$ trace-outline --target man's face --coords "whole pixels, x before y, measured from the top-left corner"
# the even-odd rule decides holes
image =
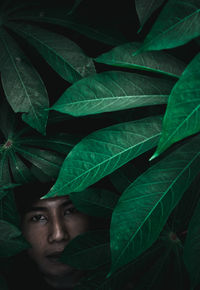
[[[26,213],[23,220],[22,229],[24,236],[31,245],[32,246],[28,251],[30,257],[34,260],[45,277],[50,278],[54,277],[56,278],[60,278],[64,277],[68,279],[70,286],[75,283],[80,273],[69,266],[60,262],[59,259],[66,245],[74,238],[78,235],[87,231],[89,227],[89,218],[84,214],[77,211],[67,196],[62,197],[58,197],[47,199],[39,200],[35,202],[29,212]]]

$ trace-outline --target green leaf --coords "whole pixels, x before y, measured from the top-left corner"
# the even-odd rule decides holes
[[[98,230],[96,231],[92,231],[78,236],[71,241],[64,250],[64,251],[61,257],[61,261],[76,268],[81,269],[94,269],[100,266],[107,264],[110,260],[109,234],[109,231],[105,230]]]
[[[30,171],[30,170],[25,164],[18,156],[14,151],[10,151],[9,157],[9,161],[10,167],[14,181],[18,183],[25,183],[30,181],[33,180],[33,176]]]
[[[96,131],[83,138],[70,152],[62,165],[57,181],[50,191],[44,198],[60,195],[65,195],[72,192],[82,191],[92,184],[104,177],[136,157],[155,146],[159,137],[161,128],[161,117],[157,116],[135,121],[122,123]]]
[[[20,143],[31,146],[37,147],[45,149],[53,150],[59,153],[68,154],[74,146],[81,139],[71,134],[65,133],[59,133],[53,135],[42,137],[44,136],[38,136],[22,137],[20,139]]]
[[[102,269],[97,269],[89,273],[89,277],[86,276],[82,282],[82,279],[80,285],[74,289],[81,290],[94,290],[92,289],[99,290],[112,290],[110,289],[116,290],[129,289],[130,281],[134,281],[134,290],[136,285],[135,282],[138,281],[138,276],[142,275],[143,278],[144,274],[145,276],[144,271],[146,271],[146,267],[152,266],[152,261],[155,262],[155,258],[159,257],[162,254],[161,249],[163,252],[163,247],[162,243],[158,243],[149,249],[142,255],[127,265],[121,268],[117,271],[113,273],[110,277],[106,277],[108,270],[108,265]],[[127,286],[129,288],[124,288]]]
[[[163,4],[165,0],[147,0],[149,1],[141,0],[135,0],[135,5],[138,16],[141,26],[140,31],[142,28],[142,27],[145,23],[150,17],[153,13],[154,12]]]
[[[44,110],[49,107],[48,98],[46,90],[44,85],[39,75],[21,50],[15,42],[9,35],[6,31],[1,28],[0,33],[0,49],[3,54],[3,58],[1,59],[1,73],[2,83],[5,94],[8,101],[15,113],[22,112],[22,119],[32,127],[40,132],[40,133],[45,134],[47,118],[48,118],[48,112]]]
[[[171,55],[161,51],[154,52],[143,52],[139,54],[134,55],[138,50],[141,46],[141,43],[137,42],[133,42],[129,43],[126,43],[122,45],[118,46],[94,59],[96,60],[94,61],[114,66],[135,69],[151,71],[160,73],[174,77],[178,78],[181,74],[185,67],[184,63]]]
[[[74,116],[80,116],[127,109],[132,108],[152,105],[163,104],[167,103],[168,96],[175,82],[162,79],[158,79],[132,73],[115,71],[110,71],[108,72],[104,72],[81,80],[69,87],[54,105],[51,109],[64,113],[73,115]]]
[[[29,246],[28,245],[22,237],[21,234],[20,230],[15,226],[3,220],[0,220],[0,230],[1,234],[0,239],[0,257],[8,257],[12,256],[25,249]]]
[[[200,4],[199,0],[185,0],[181,1],[173,0],[169,0],[164,7],[146,38],[142,47],[142,50],[157,50],[168,49],[183,45],[200,35],[200,27],[199,23],[200,19]]]
[[[174,143],[184,138],[196,133],[200,131],[200,81],[199,83],[200,75],[199,67],[200,65],[200,53],[198,53],[189,64],[178,81],[175,85],[171,92],[167,106],[166,112],[163,121],[163,127],[161,137],[157,149],[152,158],[156,157],[159,155]]]
[[[22,129],[17,129],[21,127],[21,122],[18,121],[13,111],[7,109],[3,106],[0,112],[0,121],[4,120],[1,125],[0,129],[3,129],[6,141],[3,137],[3,143],[0,147],[0,184],[8,185],[11,181],[17,183],[26,183],[38,179],[42,181],[48,181],[57,177],[61,165],[64,159],[73,147],[80,139],[80,137],[64,133],[58,133],[48,134],[48,136],[44,136],[34,131],[28,126],[23,126]],[[0,197],[6,193],[4,192],[0,191]],[[12,123],[15,125],[13,129]]]
[[[170,217],[171,223],[173,226],[174,231],[179,235],[183,237],[187,234],[187,230],[191,219],[194,213],[195,208],[197,204],[199,197],[200,180],[200,175],[197,175],[192,183],[184,194],[183,198],[181,200],[174,210]]]
[[[23,23],[18,25],[15,23],[7,23],[11,29],[18,33],[26,39],[30,44],[34,46],[52,68],[61,76],[68,82],[73,83],[82,78],[90,75],[95,73],[95,69],[93,61],[90,57],[86,56],[80,47],[75,43],[69,39],[63,36],[35,26]]]
[[[199,172],[200,153],[199,146],[200,137],[199,135],[192,138],[185,144],[175,150],[166,157],[150,168],[143,174],[138,177],[124,192],[118,202],[113,213],[111,224],[111,242],[112,262],[111,273],[134,259],[151,246],[158,237],[171,212],[180,200],[184,192]]]
[[[27,146],[23,146],[17,147],[19,146],[15,145],[15,150],[20,153],[23,157],[36,166],[40,169],[46,174],[53,177],[56,177],[59,171],[61,165],[63,161],[63,158],[59,157],[61,156],[55,152],[53,153],[49,151],[40,149],[25,147]]]
[[[184,248],[184,261],[190,276],[191,283],[193,287],[197,286],[200,282],[200,263],[198,257],[199,257],[200,249],[200,238],[199,240],[200,232],[199,226],[200,218],[200,199],[195,209],[195,211],[190,222]]]
[[[95,26],[90,23],[86,23],[86,21],[82,21],[78,18],[73,15],[68,15],[69,11],[68,8],[57,5],[57,8],[55,5],[53,8],[49,7],[42,9],[30,9],[14,13],[8,18],[11,20],[21,19],[26,20],[37,22],[41,22],[54,24],[71,29],[85,36],[103,43],[114,46],[124,43],[126,40],[122,33],[121,34],[118,30],[116,34],[116,32],[110,31],[101,27]]]
[[[70,199],[77,209],[89,215],[99,217],[108,217],[112,215],[112,212],[117,202],[118,198],[117,194],[114,193],[108,190],[99,188],[89,188],[83,191],[70,194],[69,193]]]

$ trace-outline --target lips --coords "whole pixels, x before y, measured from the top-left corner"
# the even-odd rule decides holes
[[[60,260],[61,254],[62,256],[63,251],[55,251],[57,252],[53,252],[45,256],[49,259],[47,260],[50,260],[52,262],[61,263]]]

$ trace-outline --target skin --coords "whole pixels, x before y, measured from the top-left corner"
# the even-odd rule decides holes
[[[72,289],[77,283],[82,275],[82,272],[74,269],[68,265],[64,264],[59,261],[59,258],[64,249],[71,240],[77,236],[89,230],[89,217],[86,215],[77,211],[67,196],[63,197],[57,197],[48,199],[38,200],[33,204],[31,210],[25,214],[22,224],[22,231],[25,238],[32,246],[28,251],[28,253],[31,258],[37,265],[47,283],[56,288]]]

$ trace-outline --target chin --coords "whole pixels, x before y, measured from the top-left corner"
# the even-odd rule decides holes
[[[73,268],[68,265],[58,262],[56,263],[45,263],[40,269],[44,276],[44,278],[49,285],[56,289],[57,288],[62,288],[66,287],[67,288],[71,288],[75,287],[78,282],[79,282],[83,275],[83,271],[78,270]]]
[[[55,263],[47,263],[45,264],[41,267],[40,268],[41,272],[45,275],[52,276],[64,277],[63,276],[73,275],[74,271],[75,272],[77,271],[68,265],[58,262]]]

